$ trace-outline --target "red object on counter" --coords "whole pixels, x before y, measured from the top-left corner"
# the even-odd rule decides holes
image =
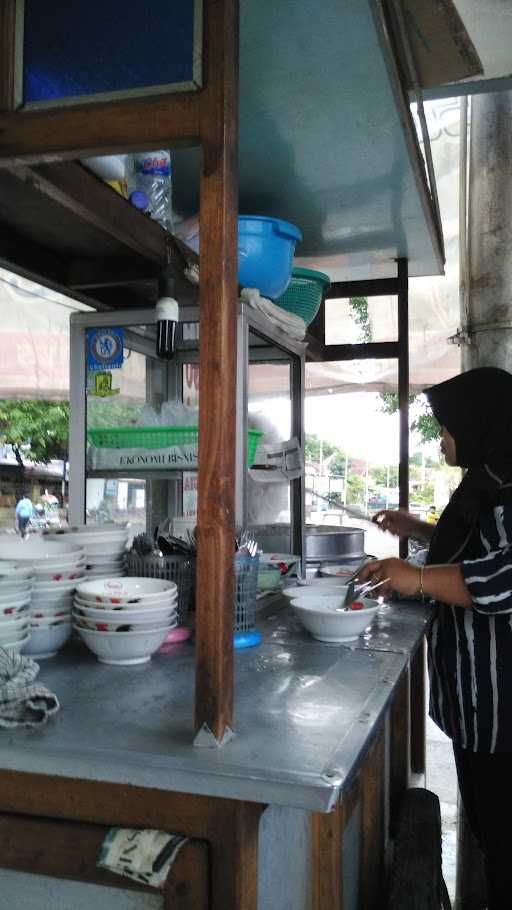
[[[350,609],[353,610],[360,610],[364,608],[363,602],[359,602],[355,601],[350,605]]]

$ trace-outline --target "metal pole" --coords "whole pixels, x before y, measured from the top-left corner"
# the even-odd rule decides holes
[[[400,284],[398,296],[398,343],[399,347],[398,368],[399,424],[399,507],[408,511],[409,503],[409,333],[408,310],[408,264],[406,259],[398,259],[398,277]],[[400,542],[400,556],[405,559],[408,554],[408,540],[403,538]]]

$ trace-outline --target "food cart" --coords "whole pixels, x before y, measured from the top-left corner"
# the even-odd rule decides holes
[[[442,271],[442,238],[383,10],[377,2],[325,3],[319,21],[316,6],[243,2],[239,12],[236,0],[209,0],[188,4],[191,44],[173,42],[170,60],[189,51],[187,78],[176,87],[176,74],[163,72],[160,83],[102,92],[96,87],[69,94],[63,105],[52,96],[18,105],[20,3],[2,4],[3,78],[0,87],[0,182],[6,238],[2,264],[73,295],[100,312],[73,318],[70,471],[72,520],[84,520],[86,475],[107,470],[86,465],[85,328],[123,327],[133,350],[154,361],[154,348],[138,329],[152,324],[158,273],[172,265],[184,324],[199,320],[199,345],[198,552],[195,644],[139,670],[102,667],[73,647],[44,668],[44,682],[62,695],[63,709],[43,731],[2,733],[1,790],[2,893],[7,897],[22,888],[32,905],[89,906],[213,908],[220,910],[380,907],[387,855],[402,796],[414,772],[424,772],[424,633],[430,617],[423,605],[392,604],[358,646],[333,648],[310,641],[281,602],[260,617],[262,647],[233,656],[233,542],[235,523],[245,520],[247,388],[249,366],[263,345],[289,364],[290,423],[301,444],[304,352],[237,303],[236,211],[255,211],[287,218],[304,230],[303,260],[329,263],[332,296],[364,292],[397,294],[400,317],[399,339],[355,351],[326,346],[320,320],[308,338],[308,356],[326,360],[346,356],[386,356],[400,359],[402,505],[407,505],[407,276]],[[160,146],[175,148],[176,191],[183,210],[200,208],[200,298],[182,277],[193,255],[85,170],[76,158]],[[111,826],[163,829],[188,836],[161,894],[116,878],[96,869],[98,849]],[[180,472],[166,470],[147,479],[152,524],[162,503],[180,514]],[[303,480],[291,481],[291,546],[302,553]],[[33,4],[25,4],[25,28],[30,32]]]

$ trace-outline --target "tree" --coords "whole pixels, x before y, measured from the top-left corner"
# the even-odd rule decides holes
[[[28,458],[32,461],[48,464],[52,459],[66,459],[68,451],[69,429],[69,402],[57,402],[26,400],[0,400],[0,437],[3,443],[11,445],[18,463],[23,470],[25,466],[23,458]]]

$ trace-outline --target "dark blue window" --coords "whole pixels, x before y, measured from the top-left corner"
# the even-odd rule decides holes
[[[25,0],[23,79],[23,103],[38,102],[109,93],[120,93],[179,83],[194,82],[194,0],[161,0],[157,3],[132,0],[121,2],[109,0]]]

